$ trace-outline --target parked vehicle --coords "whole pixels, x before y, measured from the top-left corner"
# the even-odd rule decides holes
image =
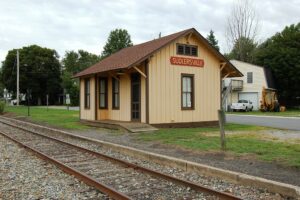
[[[247,112],[248,111],[252,111],[253,109],[253,105],[251,101],[247,100],[240,100],[236,103],[232,103],[231,108],[231,110],[235,112],[236,111],[243,111]]]

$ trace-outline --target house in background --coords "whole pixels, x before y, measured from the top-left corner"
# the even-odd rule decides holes
[[[221,53],[211,46],[205,38],[193,28],[130,47],[125,48],[102,60],[98,63],[80,72],[73,77],[79,78],[80,86],[80,119],[85,120],[103,122],[107,121],[138,122],[149,124],[159,127],[182,127],[218,125],[218,111],[221,106],[221,81],[224,76],[234,77],[242,75]]]
[[[226,110],[229,110],[229,106],[233,103],[237,102],[239,100],[250,100],[253,104],[253,110],[259,110],[260,106],[260,102],[262,93],[262,88],[264,87],[268,89],[274,89],[274,83],[270,69],[267,68],[236,60],[229,60],[244,76],[243,77],[225,78],[223,81],[223,89],[228,89],[229,91],[224,105]]]

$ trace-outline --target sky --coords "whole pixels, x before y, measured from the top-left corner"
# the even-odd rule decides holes
[[[35,44],[56,50],[61,58],[66,51],[82,49],[90,52],[99,55],[103,49],[110,31],[117,28],[127,29],[134,44],[140,43],[157,38],[161,31],[162,36],[193,27],[197,29],[202,35],[206,37],[210,30],[213,30],[221,48],[221,52],[228,52],[229,49],[225,38],[226,20],[234,3],[237,0],[166,0],[164,1],[154,0],[149,1],[143,0],[40,0],[0,0],[0,61],[4,60],[9,50]],[[260,28],[258,34],[258,39],[262,42],[267,38],[282,30],[285,26],[300,22],[300,0],[252,0],[260,21]]]

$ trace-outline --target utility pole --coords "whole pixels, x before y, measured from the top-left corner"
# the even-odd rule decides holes
[[[16,95],[17,102],[17,106],[19,106],[19,63],[20,65],[19,60],[19,52],[17,49],[17,97]]]

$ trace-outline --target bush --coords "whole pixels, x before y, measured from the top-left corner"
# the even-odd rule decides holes
[[[0,101],[0,114],[3,114],[5,107],[5,102],[4,101]]]

